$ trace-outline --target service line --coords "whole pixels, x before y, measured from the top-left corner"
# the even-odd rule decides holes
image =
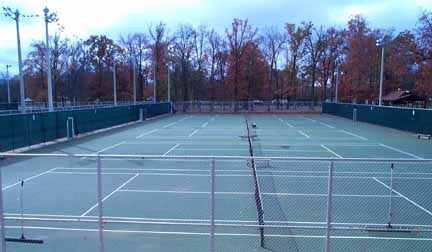
[[[190,138],[194,135],[200,130],[196,129],[195,130],[187,136]]]
[[[302,131],[301,130],[297,131],[300,132],[298,133],[304,136],[308,139],[312,138],[311,137]]]
[[[146,132],[136,137],[136,139],[139,139],[147,135],[149,135],[153,133],[158,131],[160,129],[153,129],[153,130]]]
[[[177,144],[175,145],[166,152],[162,155],[165,156],[166,156],[175,149],[181,145],[179,144]]]

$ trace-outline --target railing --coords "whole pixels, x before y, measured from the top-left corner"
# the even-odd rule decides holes
[[[176,112],[183,113],[240,113],[244,112],[267,113],[285,113],[292,112],[317,113],[321,111],[321,102],[317,101],[278,101],[188,101],[186,102],[173,102],[173,107]]]
[[[62,111],[75,110],[90,109],[107,107],[122,106],[141,105],[148,104],[152,104],[155,102],[143,102],[123,101],[119,101],[116,106],[113,102],[84,102],[64,103],[58,102],[54,103],[54,111]],[[8,115],[17,114],[30,113],[49,112],[48,104],[44,102],[30,102],[32,103],[27,103],[25,108],[23,111],[20,105],[17,110],[0,110],[0,115]]]
[[[126,252],[132,246],[163,250],[206,251],[259,251],[261,246],[270,251],[397,251],[408,243],[412,251],[429,251],[432,244],[432,205],[430,201],[432,194],[432,160],[392,159],[351,159],[255,157],[195,156],[107,155],[89,154],[22,154],[0,153],[0,178],[3,174],[3,189],[0,193],[0,211],[2,242],[22,226],[27,234],[26,238],[46,237],[48,246],[65,242],[62,251],[76,251],[74,236],[62,234],[78,231],[90,239],[83,240],[81,250],[104,250],[106,243]],[[252,162],[255,164],[263,203],[263,222],[258,221],[255,208]],[[23,198],[26,212],[20,214],[17,199],[20,177],[25,177],[24,182],[30,184],[30,196]],[[259,230],[264,230],[264,242],[260,242]],[[173,249],[180,245],[176,240],[181,239],[181,249]]]

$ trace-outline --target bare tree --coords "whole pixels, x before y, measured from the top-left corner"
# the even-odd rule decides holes
[[[207,35],[208,44],[209,42],[208,52],[210,63],[210,74],[209,78],[210,86],[211,90],[209,95],[211,100],[215,100],[216,94],[216,85],[217,87],[216,79],[216,75],[218,70],[223,70],[225,73],[225,67],[226,61],[223,62],[224,56],[222,58],[224,45],[225,43],[219,34],[213,29]],[[224,79],[225,74],[223,73],[219,75],[219,80]],[[218,69],[218,68],[222,62],[222,69]]]
[[[286,57],[287,61],[287,65],[289,69],[289,83],[292,87],[293,92],[287,92],[287,99],[290,100],[290,93],[296,95],[298,86],[298,74],[300,69],[299,62],[304,58],[305,54],[305,41],[313,24],[304,22],[297,26],[294,24],[286,23],[285,27],[288,37],[287,53]]]
[[[287,34],[282,32],[275,26],[265,27],[264,33],[261,37],[262,45],[264,54],[269,64],[269,79],[268,94],[270,99],[273,97],[272,88],[275,85],[276,91],[277,106],[279,107],[281,95],[281,90],[284,90],[279,85],[278,67],[278,63],[282,51],[286,45],[288,38]]]
[[[193,53],[194,47],[194,41],[195,31],[192,26],[188,25],[180,25],[176,33],[176,39],[173,47],[174,51],[173,53],[175,58],[176,63],[179,67],[180,82],[179,84],[181,91],[183,102],[193,98],[190,91],[191,79],[190,74],[192,70],[191,59]]]
[[[194,51],[195,61],[196,77],[194,78],[194,82],[192,86],[192,93],[194,98],[203,99],[207,99],[206,91],[205,74],[205,65],[206,61],[204,57],[207,45],[207,28],[204,26],[199,26],[197,30],[193,34]]]
[[[324,51],[324,38],[325,32],[322,26],[318,30],[312,26],[312,28],[309,32],[306,38],[306,47],[308,54],[308,67],[307,71],[309,72],[311,83],[310,98],[315,100],[315,92],[316,76],[318,64]]]
[[[135,69],[137,72],[138,77],[137,94],[137,100],[143,100],[143,93],[146,86],[146,80],[147,78],[145,70],[145,63],[150,59],[149,44],[149,40],[146,34],[142,33],[133,33],[135,34],[130,34],[126,37],[120,37],[120,43],[124,49],[126,54],[124,55],[128,58],[127,61],[131,63],[130,74],[130,79],[133,80],[133,64],[135,64]]]
[[[332,26],[326,30],[323,40],[323,44],[324,46],[322,55],[321,60],[319,63],[320,67],[320,72],[323,89],[322,96],[322,100],[327,100],[327,85],[330,80],[332,90],[334,88],[336,68],[337,66],[336,60],[343,54],[344,44],[344,30],[338,30]],[[330,94],[333,95],[333,93]]]
[[[163,80],[166,72],[166,60],[167,52],[169,45],[174,41],[174,37],[170,38],[165,24],[161,22],[155,26],[151,25],[150,24],[149,31],[151,42],[151,46],[153,63],[154,77],[153,76],[154,85],[157,85],[156,95],[155,99],[157,100],[157,97],[164,95],[159,93],[167,90],[165,85],[158,85],[158,82]]]

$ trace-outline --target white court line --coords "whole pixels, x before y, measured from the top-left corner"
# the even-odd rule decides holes
[[[285,121],[281,118],[280,117],[278,118],[280,122],[284,123],[291,128],[293,128],[295,127],[291,124]],[[276,118],[276,117],[274,114],[273,116]]]
[[[119,190],[119,192],[123,192],[144,193],[157,193],[178,194],[211,194],[211,192],[201,191],[177,191],[157,190]],[[262,195],[283,196],[298,196],[305,197],[303,196],[310,197],[328,197],[328,194],[312,194],[290,193],[269,193],[261,192]],[[372,195],[342,194],[335,194],[332,196],[339,197],[358,197],[383,198],[388,198],[388,195]],[[252,192],[215,192],[215,194],[226,195],[253,195],[256,193]]]
[[[317,123],[317,121],[316,120],[303,116],[299,116],[302,118],[308,120],[312,122]]]
[[[191,116],[188,116],[183,118],[179,120],[178,121],[178,122],[182,122],[189,118],[191,118]]]
[[[291,128],[293,128],[295,127],[291,124],[287,122],[284,123]]]
[[[379,147],[381,146],[377,143],[355,143],[351,144],[339,143],[323,143],[328,146],[350,147]],[[167,143],[171,143],[173,142],[168,140],[164,140],[148,139],[150,140],[135,142],[127,142],[127,145],[141,145],[144,143],[160,144]],[[307,143],[309,142],[306,142],[302,143],[291,143],[288,145],[293,146],[314,146],[318,147],[321,143],[317,142]],[[280,144],[263,144],[260,146],[265,147],[275,147],[280,148],[280,146],[285,144],[286,143],[282,143]],[[196,143],[185,142],[181,145],[187,146],[189,145],[196,146]],[[240,144],[238,145],[243,145],[247,147],[247,144]],[[304,138],[299,138],[299,140],[304,140]],[[245,132],[240,132],[237,134],[241,134]],[[289,137],[291,136],[286,136]]]
[[[388,189],[392,190],[394,193],[403,198],[412,204],[425,212],[431,216],[432,216],[432,212],[426,209],[415,202],[402,194],[395,190],[390,187],[380,180],[375,177],[373,179],[377,182],[379,183]]]
[[[103,198],[102,201],[103,202],[109,198],[114,194],[120,190],[124,187],[134,179],[140,175],[138,173],[136,174],[124,183],[117,188],[112,192]],[[82,214],[80,217],[84,217],[85,216],[98,206],[98,203],[97,203],[94,205]]]
[[[210,123],[208,122],[207,122],[202,125],[200,126],[203,128],[204,128]]]
[[[179,147],[180,144],[177,144],[175,145],[162,155],[165,156],[167,155],[172,151],[178,147]]]
[[[140,234],[148,234],[169,235],[204,236],[209,236],[209,233],[190,232],[158,231],[151,231],[135,230],[113,229],[104,229],[104,232],[109,233],[117,233]],[[5,228],[10,229],[19,229],[23,228],[31,230],[39,230],[62,231],[85,232],[99,232],[99,229],[85,228],[74,228],[58,227],[36,226],[5,226]],[[354,239],[359,240],[389,240],[412,241],[432,241],[432,238],[416,238],[394,237],[352,236],[332,236],[331,239],[346,239],[350,240]],[[267,237],[290,238],[297,238],[320,239],[325,239],[325,236],[315,235],[288,235],[266,234]],[[245,237],[259,237],[260,234],[250,233],[215,233],[216,236],[222,236]]]
[[[116,144],[105,148],[96,152],[95,154],[99,154],[106,151],[110,150],[124,144],[126,144],[126,141],[121,141],[123,142],[120,142]]]
[[[176,124],[178,123],[176,122],[174,122],[163,126],[163,128],[167,128]]]
[[[153,130],[146,132],[136,137],[136,139],[139,139],[145,136],[153,133],[159,130],[160,129],[153,129]]]
[[[76,175],[97,175],[97,173],[95,172],[76,172],[58,171],[53,171],[48,174],[59,174]],[[137,173],[135,172],[104,172],[101,174],[106,175],[133,175]]]
[[[176,150],[195,151],[248,151],[247,147],[245,144],[245,148],[214,148],[210,149],[206,148],[179,148]],[[317,153],[321,153],[328,152],[325,150],[308,150],[298,149],[294,150],[288,149],[267,149],[263,148],[265,149],[261,149],[261,151],[266,152],[302,152]]]
[[[343,157],[332,150],[324,145],[325,144],[321,144],[321,148],[322,147],[339,158],[343,158]]]
[[[349,135],[356,137],[364,141],[368,140],[367,138],[363,137],[348,131],[342,130],[339,131]]]
[[[304,131],[299,130],[298,133],[304,136],[308,139],[310,139],[310,136],[303,132]]]
[[[25,182],[27,182],[39,177],[47,174],[50,173],[56,169],[58,168],[54,168],[49,170],[48,170],[39,174],[29,177],[23,180]],[[2,190],[4,191],[8,189],[21,184],[21,181],[20,181],[18,182],[17,182],[13,184],[3,187]]]
[[[383,147],[397,152],[413,157],[417,159],[425,159],[423,158],[408,152],[403,151],[399,149],[380,143],[379,145]]]
[[[196,128],[193,132],[188,135],[189,138],[196,134],[199,130],[197,129]]]
[[[325,123],[319,122],[320,125],[333,129],[335,129],[335,127],[331,125]]]
[[[98,151],[92,154],[99,154],[106,151],[110,150],[124,144],[126,144],[126,141],[121,141],[123,142],[120,142],[116,144],[105,148]],[[84,160],[88,158],[89,157],[83,157],[80,159]]]

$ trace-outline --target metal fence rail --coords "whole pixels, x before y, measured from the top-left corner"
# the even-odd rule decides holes
[[[432,195],[432,160],[394,159],[356,159],[260,157],[125,155],[71,154],[36,154],[0,153],[0,182],[5,169],[22,162],[41,163],[46,166],[44,174],[61,175],[77,174],[93,176],[97,178],[90,186],[95,191],[91,195],[97,203],[82,215],[22,215],[4,212],[4,207],[11,203],[6,201],[2,191],[15,185],[0,185],[0,209],[2,252],[6,251],[6,223],[18,225],[21,221],[41,223],[61,223],[67,225],[86,225],[97,224],[98,244],[99,251],[106,251],[108,229],[111,239],[114,227],[130,227],[130,233],[151,228],[169,232],[181,232],[191,230],[208,238],[208,246],[196,248],[197,244],[187,244],[190,251],[228,251],[228,246],[238,246],[239,251],[249,251],[260,246],[260,230],[264,229],[264,247],[271,251],[356,251],[365,247],[374,251],[395,251],[400,241],[407,241],[415,251],[428,251],[432,242],[432,206],[429,202]],[[185,205],[192,204],[185,199],[169,206],[182,216],[173,216],[169,219],[137,217],[134,212],[127,216],[113,216],[105,212],[114,210],[103,191],[107,181],[111,181],[113,176],[126,176],[127,180],[109,196],[117,192],[167,195],[173,194],[182,199],[181,195],[193,195],[201,198],[186,209],[197,209],[197,218],[186,218]],[[127,184],[141,176],[147,176],[151,174],[178,178],[187,177],[196,182],[190,188],[201,184],[202,190],[195,189],[157,190],[161,188],[127,189]],[[263,202],[264,222],[256,218],[254,199],[255,195],[254,180],[250,166],[251,162],[255,164]],[[115,168],[111,161],[129,161],[130,168]],[[62,210],[61,204],[53,204],[53,211]],[[57,202],[55,195],[48,194],[43,196]],[[48,165],[53,162],[64,162],[53,167]],[[85,184],[75,185],[77,191]],[[234,242],[229,238],[234,236],[238,239]],[[146,202],[142,204],[157,204],[157,202]],[[179,180],[179,188],[184,184]]]
[[[63,111],[76,110],[91,109],[111,107],[125,106],[140,105],[150,104],[154,104],[154,102],[143,102],[123,101],[119,101],[116,106],[113,102],[63,102],[65,103],[59,102],[54,102],[54,111]],[[40,113],[49,111],[47,102],[28,102],[24,110],[18,104],[14,104],[17,106],[8,106],[15,109],[0,109],[0,115],[26,114],[31,113]],[[3,105],[8,105],[7,103]]]

